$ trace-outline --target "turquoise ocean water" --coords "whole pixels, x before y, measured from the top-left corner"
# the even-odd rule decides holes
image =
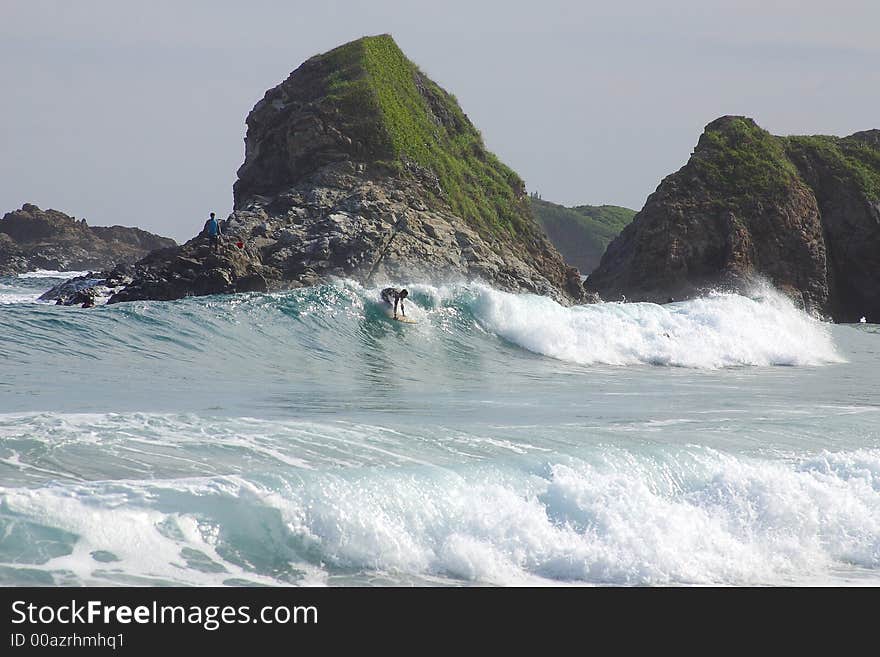
[[[410,285],[412,326],[386,319],[377,292],[347,281],[289,292],[121,304],[84,310],[34,302],[59,276],[45,272],[0,280],[0,582],[5,585],[241,585],[458,585],[879,584],[880,565],[880,327],[814,322],[769,288],[744,296],[720,294],[665,306],[614,303],[565,309],[544,298],[504,293],[482,285]]]

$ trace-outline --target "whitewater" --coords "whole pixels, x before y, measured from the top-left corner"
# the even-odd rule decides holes
[[[169,302],[133,302],[84,310],[39,303],[36,298],[67,274],[45,271],[0,279],[0,579],[3,585],[729,585],[880,584],[880,329],[873,325],[832,325],[812,319],[770,288],[667,304],[611,303],[565,308],[546,298],[502,292],[480,284],[409,285],[411,326],[387,320],[375,289],[344,281],[280,293],[201,297]]]

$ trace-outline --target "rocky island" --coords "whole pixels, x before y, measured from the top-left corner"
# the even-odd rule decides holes
[[[144,299],[173,299],[191,295],[284,289],[310,285],[334,277],[347,277],[369,284],[426,280],[481,279],[501,289],[548,295],[566,304],[582,301],[586,296],[577,269],[567,266],[534,218],[522,179],[485,148],[480,134],[453,98],[407,59],[389,35],[362,38],[307,60],[282,83],[267,92],[248,115],[244,162],[234,186],[234,211],[222,224],[224,236],[215,248],[203,234],[176,248],[155,252],[136,264],[133,281],[113,295],[110,302]]]
[[[664,179],[629,226],[612,242],[585,285],[606,299],[664,301],[699,295],[712,288],[746,291],[756,278],[764,278],[799,302],[807,311],[847,323],[866,315],[868,321],[880,321],[880,130],[863,131],[844,138],[825,136],[775,137],[744,116],[724,116],[707,125],[689,161],[682,169]]]
[[[120,263],[133,263],[153,250],[176,246],[174,240],[158,236],[140,229],[118,226],[103,227],[89,226],[84,219],[79,220],[55,210],[42,210],[34,204],[24,204],[21,209],[7,213],[0,221],[0,276],[10,276],[40,269],[61,271],[106,269]]]

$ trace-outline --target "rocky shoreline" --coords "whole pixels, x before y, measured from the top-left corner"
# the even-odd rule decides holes
[[[88,226],[87,222],[54,210],[42,210],[34,204],[26,203],[20,209],[5,214],[0,221],[0,276],[11,276],[41,269],[63,271],[103,270],[120,263],[133,263],[156,249],[176,246],[174,240],[158,236],[140,229],[119,226],[103,227]]]

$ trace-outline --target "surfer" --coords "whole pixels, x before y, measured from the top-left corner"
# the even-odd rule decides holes
[[[405,314],[403,300],[408,297],[408,290],[405,289],[401,290],[391,287],[381,290],[381,299],[390,307],[393,299],[393,315],[394,319],[398,319],[398,304],[399,302],[401,315],[405,317]]]

